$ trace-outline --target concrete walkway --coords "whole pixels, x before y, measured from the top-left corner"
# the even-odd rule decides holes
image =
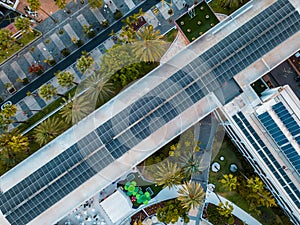
[[[262,224],[249,214],[239,207],[230,201],[225,198],[221,196],[219,196],[222,202],[224,203],[228,200],[229,204],[233,205],[234,208],[232,214],[241,220],[245,223],[249,225],[262,225]],[[211,203],[215,205],[217,205],[219,204],[219,200],[216,195],[215,192],[212,192],[208,190],[206,196],[206,203]]]

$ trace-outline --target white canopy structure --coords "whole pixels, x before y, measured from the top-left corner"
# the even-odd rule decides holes
[[[124,217],[130,214],[131,211],[133,211],[132,207],[132,203],[129,198],[129,197],[124,194],[121,190],[117,190],[116,192],[111,195],[106,199],[102,202],[100,204],[110,219],[113,224],[120,220]]]

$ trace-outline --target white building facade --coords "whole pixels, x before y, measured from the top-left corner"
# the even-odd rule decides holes
[[[294,224],[300,224],[300,178],[299,174],[300,168],[300,101],[288,85],[286,86],[268,90],[264,92],[261,98],[258,97],[249,104],[247,96],[243,93],[231,101],[219,110],[219,116],[226,131],[232,140],[244,156],[253,167],[256,173],[260,176],[279,204],[284,210]]]

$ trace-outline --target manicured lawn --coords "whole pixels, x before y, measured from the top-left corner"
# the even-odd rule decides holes
[[[235,11],[242,6],[242,4],[240,7],[234,8],[222,7],[220,3],[223,0],[212,0],[209,4],[211,8],[212,8],[215,13],[219,13],[227,15],[229,15]],[[249,0],[244,3],[245,5]]]
[[[17,40],[19,42],[17,43],[16,43],[10,48],[6,50],[0,50],[0,63],[1,63],[11,56],[13,55],[19,50],[23,48],[28,44],[40,36],[42,34],[38,31],[34,30],[34,32],[31,32],[27,34],[23,34],[22,37]]]
[[[246,211],[254,217],[264,225],[274,225],[277,220],[278,224],[291,225],[291,224],[281,208],[277,207],[269,208],[264,207],[260,207],[261,213],[260,215],[255,212],[249,212],[250,205],[247,199],[243,198],[238,192],[234,191],[229,191],[223,187],[219,181],[222,179],[222,174],[226,174],[230,173],[229,168],[230,163],[234,163],[238,166],[238,170],[240,171],[248,177],[256,175],[250,165],[243,157],[239,152],[235,146],[226,135],[219,151],[214,159],[212,159],[212,163],[215,162],[220,162],[221,168],[219,172],[215,173],[211,171],[209,175],[209,183],[215,184],[215,191],[220,195],[226,198],[237,205],[241,208]],[[239,180],[245,179],[237,171],[235,175],[238,176]],[[224,161],[219,160],[222,155],[225,158]]]
[[[178,31],[176,28],[171,29],[166,35],[165,33],[164,40],[171,43],[175,40],[175,39],[177,35]]]
[[[191,18],[189,14],[187,13],[186,13],[180,17],[175,21],[176,23],[180,28],[190,42],[191,42],[196,39],[218,23],[219,23],[219,21],[207,4],[206,2],[202,2],[199,4],[194,8],[195,16]]]

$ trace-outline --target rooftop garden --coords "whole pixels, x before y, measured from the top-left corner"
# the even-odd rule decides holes
[[[202,2],[196,5],[194,5],[194,8],[188,12],[184,14],[175,20],[175,22],[180,31],[181,31],[189,42],[191,42],[195,40],[218,23],[219,23],[219,21],[213,12],[210,8],[205,1]]]
[[[243,0],[239,1],[233,0],[229,1],[219,0],[212,0],[209,4],[209,5],[213,10],[216,13],[223,13],[221,14],[229,15],[238,9],[245,4],[251,0]]]
[[[265,225],[283,224],[287,225],[291,225],[291,223],[280,207],[274,205],[274,199],[270,193],[265,189],[264,185],[251,166],[244,158],[236,148],[229,138],[226,135],[221,146],[221,147],[212,159],[212,165],[217,162],[219,165],[219,170],[216,172],[210,172],[209,177],[209,183],[215,184],[215,192],[220,195],[231,201],[250,214],[260,222]],[[252,189],[252,184],[256,184],[256,187],[260,187],[255,194],[251,193]],[[230,171],[230,165],[233,164],[237,165],[237,172]],[[214,218],[210,221],[215,222]]]

